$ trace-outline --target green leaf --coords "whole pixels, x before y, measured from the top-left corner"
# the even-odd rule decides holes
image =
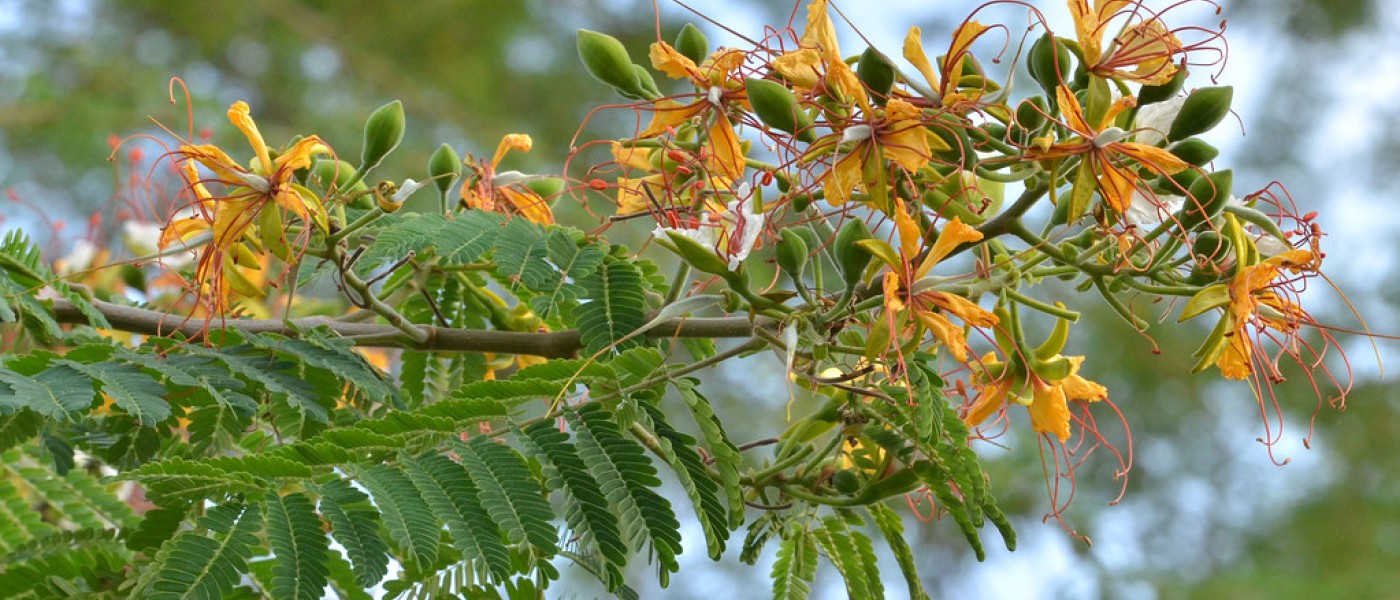
[[[625,536],[633,548],[639,548],[642,542],[649,540],[653,556],[657,559],[659,577],[663,587],[669,582],[669,574],[680,569],[675,557],[682,550],[679,523],[667,500],[654,491],[662,483],[640,444],[624,439],[604,406],[592,402],[575,410],[566,410],[565,415],[575,430],[579,454],[599,483],[604,495],[619,517]]]
[[[557,270],[538,281],[524,280],[527,286],[541,294],[530,299],[530,307],[542,318],[548,319],[558,314],[560,304],[575,303],[583,290],[576,282],[596,270],[603,262],[606,252],[599,243],[590,243],[580,246],[580,241],[575,239],[572,230],[558,229],[551,233],[547,243],[549,261]]]
[[[543,227],[526,219],[512,219],[504,225],[496,240],[495,259],[497,273],[513,284],[522,284],[531,289],[541,287],[555,271],[545,259],[548,253],[548,237]]]
[[[609,258],[602,267],[579,282],[585,291],[586,301],[575,310],[581,340],[587,353],[591,355],[611,346],[617,349],[636,344],[635,340],[619,343],[624,337],[644,324],[646,307],[640,274],[634,266],[624,260]]]
[[[462,551],[468,560],[481,560],[496,581],[504,581],[512,572],[508,551],[502,541],[499,528],[489,519],[481,517],[487,513],[480,501],[479,491],[473,483],[462,466],[441,455],[429,454],[416,457],[401,456],[400,460],[406,473],[438,520],[446,525],[456,548]]]
[[[44,462],[21,452],[16,448],[1,454],[0,476],[12,476],[24,482],[29,502],[46,505],[50,517],[84,528],[123,527],[136,521],[130,506],[116,497],[112,491],[82,469],[72,469],[61,475]]]
[[[909,595],[912,600],[928,599],[928,595],[923,588],[912,550],[904,537],[903,525],[899,514],[884,504],[878,503],[867,506],[868,511],[887,542],[899,565],[908,587]]]
[[[379,464],[367,469],[347,468],[369,491],[382,516],[390,537],[401,551],[398,557],[419,568],[426,568],[434,564],[438,556],[439,526],[433,518],[432,512],[409,478],[401,471],[384,464]]]
[[[22,408],[13,414],[0,416],[0,452],[34,438],[38,433],[43,424],[43,419],[36,413],[28,409]]]
[[[808,532],[800,527],[792,527],[788,536],[780,543],[770,576],[773,582],[772,597],[776,600],[806,600],[816,573],[818,553],[815,542]]]
[[[559,551],[555,543],[559,532],[550,524],[554,517],[539,485],[530,475],[529,468],[522,457],[507,446],[484,436],[476,436],[467,445],[456,441],[452,444],[469,476],[480,492],[481,502],[493,521],[504,530],[508,541],[516,544],[528,541],[537,559],[548,559]]]
[[[71,366],[61,364],[49,368],[33,376],[22,375],[4,367],[0,367],[0,411],[11,412],[17,409],[26,407],[41,415],[58,420],[67,420],[71,413],[90,407],[95,397],[92,380]]]
[[[664,420],[665,414],[653,402],[643,401],[637,403],[642,410],[645,419],[657,436],[657,447],[662,450],[661,454],[671,466],[677,478],[691,500],[705,536],[708,553],[711,559],[718,561],[722,556],[729,533],[727,508],[720,496],[720,487],[709,475],[703,459],[695,449],[696,440],[676,430]]]
[[[833,515],[823,519],[822,526],[813,531],[813,535],[826,554],[828,558],[844,577],[849,597],[862,599],[867,598],[875,599],[884,598],[883,587],[878,573],[878,569],[870,540],[859,531],[851,530],[843,519]]]
[[[120,474],[117,479],[137,482],[143,485],[152,501],[161,506],[207,501],[219,501],[226,497],[260,495],[273,485],[248,474],[229,471],[210,465],[175,457],[149,464]]]
[[[224,597],[240,579],[240,574],[245,572],[252,548],[259,543],[255,534],[262,524],[262,518],[257,506],[223,505],[211,509],[198,522],[198,527],[208,533],[192,532],[181,533],[163,546],[153,559],[153,569],[147,577],[143,577],[139,589],[145,591],[144,597],[160,600],[169,599],[214,599]]]
[[[449,218],[442,215],[417,213],[395,215],[392,219],[381,219],[375,231],[375,240],[365,254],[362,263],[371,266],[379,263],[381,259],[396,260],[412,252],[423,254],[432,249],[447,265],[463,264],[478,261],[493,247],[502,228],[503,215],[486,211],[467,211]]]
[[[729,514],[729,525],[732,529],[743,523],[745,508],[739,470],[743,457],[737,447],[727,435],[710,402],[687,380],[686,385],[676,384],[683,398],[690,409],[709,450],[728,500]]]
[[[314,511],[312,502],[305,494],[298,492],[282,496],[270,491],[265,498],[267,509],[267,536],[270,547],[276,559],[272,568],[273,582],[271,593],[278,598],[317,600],[322,598],[328,575],[328,541],[322,530],[320,520]]]
[[[171,413],[170,404],[162,397],[168,392],[161,383],[134,366],[116,362],[105,362],[97,364],[86,364],[70,360],[62,360],[57,363],[69,366],[98,382],[100,386],[100,392],[110,398],[120,408],[135,419],[144,427],[152,427],[168,418]]]
[[[549,488],[562,492],[565,505],[565,521],[578,537],[584,548],[596,547],[604,574],[601,578],[608,582],[610,591],[616,591],[615,586],[621,583],[622,569],[626,564],[628,551],[626,542],[622,539],[618,519],[609,509],[609,502],[602,492],[600,484],[589,472],[576,447],[568,442],[568,435],[549,422],[538,422],[519,433],[522,443],[540,462]]]
[[[331,535],[344,549],[351,562],[357,583],[363,588],[369,588],[379,583],[386,576],[389,559],[387,544],[379,535],[379,511],[370,502],[368,497],[344,480],[336,479],[320,487],[320,512],[331,525]]]

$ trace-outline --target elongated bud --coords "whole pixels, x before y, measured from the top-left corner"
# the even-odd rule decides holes
[[[794,229],[785,229],[780,232],[779,237],[775,250],[775,256],[779,267],[793,279],[796,284],[801,284],[805,267],[809,256],[809,250],[805,241]]]
[[[795,134],[804,141],[810,142],[815,139],[811,119],[801,108],[792,92],[781,84],[772,81],[750,78],[745,81],[748,98],[754,112],[765,125],[784,132]]]
[[[371,201],[365,193],[369,189],[357,176],[356,169],[346,161],[327,158],[318,158],[314,163],[311,170],[311,178],[316,185],[329,190],[333,187],[339,197],[353,198],[348,202],[349,206],[356,208],[368,209],[371,205]]]
[[[1198,138],[1193,137],[1176,143],[1169,147],[1168,151],[1177,157],[1194,166],[1199,166],[1207,164],[1219,154],[1219,150],[1210,144]]]
[[[445,196],[456,180],[460,177],[462,170],[462,164],[459,156],[451,146],[444,143],[429,157],[428,172],[440,193]]]
[[[1183,207],[1176,218],[1184,231],[1189,231],[1212,219],[1221,212],[1231,193],[1233,177],[1232,170],[1226,169],[1199,178],[1191,184]]]
[[[729,271],[727,263],[712,250],[699,242],[676,231],[667,230],[666,234],[679,256],[694,268],[702,272],[717,275],[727,275]]]
[[[1042,360],[1048,360],[1060,354],[1067,342],[1069,333],[1070,323],[1070,319],[1057,319],[1054,329],[1051,334],[1042,345],[1035,350],[1035,358]],[[1056,301],[1056,307],[1063,309],[1065,304]]]
[[[1229,111],[1234,89],[1230,86],[1200,88],[1194,91],[1186,98],[1181,110],[1173,122],[1167,136],[1169,140],[1182,140],[1209,131],[1222,121]]]
[[[1193,285],[1205,285],[1216,281],[1227,274],[1227,262],[1233,250],[1233,244],[1229,238],[1213,231],[1205,231],[1198,235],[1193,243],[1191,251],[1194,263],[1186,281]]]
[[[1047,32],[1034,42],[1029,50],[1027,67],[1032,77],[1036,80],[1052,99],[1062,79],[1067,81],[1072,72],[1071,54],[1067,47],[1056,39],[1051,33]]]
[[[1176,95],[1182,89],[1188,75],[1187,69],[1179,67],[1177,71],[1169,81],[1161,85],[1153,86],[1143,86],[1138,95],[1138,106],[1143,106],[1164,101]]]
[[[660,99],[663,95],[660,91],[651,73],[641,65],[633,64],[632,67],[638,81],[641,98],[651,100]]]
[[[589,74],[600,81],[611,86],[624,96],[635,98],[642,98],[641,84],[626,50],[621,42],[609,35],[580,28],[577,34],[577,47],[580,58]]]
[[[364,129],[364,144],[362,152],[360,174],[364,173],[379,165],[385,157],[397,147],[403,138],[405,130],[405,118],[402,102],[395,100],[376,109],[367,120]]]
[[[1047,117],[1049,110],[1044,97],[1038,95],[1021,101],[1017,106],[1015,114],[1015,123],[1022,128],[1029,132],[1038,132],[1048,121]]]
[[[551,199],[557,197],[564,188],[564,181],[556,177],[540,177],[526,181],[525,186],[544,199]]]
[[[703,62],[708,54],[708,40],[704,33],[697,27],[691,23],[686,23],[678,33],[673,47],[680,53],[688,58],[698,65]]]
[[[872,258],[871,254],[859,246],[856,242],[871,238],[871,233],[865,223],[861,219],[852,218],[847,221],[837,233],[834,243],[834,251],[843,276],[843,280],[847,288],[854,286],[861,278]]]
[[[896,76],[894,67],[884,55],[870,46],[860,57],[856,70],[858,78],[872,93],[877,104],[883,105],[887,100]]]

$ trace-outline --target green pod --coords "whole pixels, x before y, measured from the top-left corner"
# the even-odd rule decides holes
[[[1186,281],[1192,285],[1202,286],[1215,282],[1228,273],[1227,264],[1227,259],[1232,252],[1233,244],[1229,237],[1221,235],[1213,230],[1200,233],[1193,242],[1191,251],[1194,263]]]
[[[462,164],[459,156],[451,146],[444,143],[429,157],[428,172],[440,194],[446,196],[453,183],[460,177],[462,170]]]
[[[873,256],[855,242],[871,238],[872,234],[862,219],[850,218],[837,233],[834,242],[834,251],[843,276],[843,281],[848,289],[854,286],[861,278]]]
[[[1212,219],[1221,212],[1231,193],[1233,172],[1227,169],[1209,174],[1194,181],[1189,188],[1184,206],[1177,214],[1177,219],[1184,231],[1189,231]]]
[[[775,258],[780,268],[792,278],[794,282],[800,285],[803,279],[803,275],[810,251],[802,236],[794,229],[783,229],[779,234],[779,238],[775,250]]]
[[[811,119],[801,108],[791,90],[779,83],[768,80],[749,78],[745,82],[748,98],[754,112],[765,125],[784,132],[794,134],[800,139],[809,143],[815,140]]]
[[[1192,244],[1191,252],[1193,256],[1202,257],[1208,260],[1219,260],[1228,255],[1232,248],[1232,243],[1229,238],[1214,231],[1206,231],[1197,235]]]
[[[1002,140],[1006,139],[1007,127],[995,121],[986,123],[981,126],[981,129],[986,132],[986,135],[995,140]]]
[[[377,108],[367,120],[364,129],[364,142],[359,173],[365,173],[379,165],[385,157],[397,147],[402,140],[405,130],[405,116],[402,104],[398,99]]]
[[[1162,85],[1152,86],[1144,86],[1138,93],[1138,107],[1163,101],[1173,97],[1182,89],[1189,72],[1184,68],[1178,68],[1172,79]]]
[[[1230,86],[1200,88],[1193,91],[1185,100],[1179,113],[1173,121],[1167,136],[1168,140],[1182,140],[1209,131],[1222,121],[1229,112],[1234,89]]]
[[[894,83],[896,75],[895,68],[884,55],[872,47],[868,47],[861,55],[857,64],[856,73],[859,79],[872,94],[877,104],[883,105],[887,100]]]
[[[601,33],[579,28],[577,35],[577,49],[581,60],[589,74],[600,81],[615,88],[622,95],[634,98],[642,98],[642,88],[632,62],[623,44],[614,37]]]
[[[1207,164],[1219,154],[1219,150],[1212,145],[1198,138],[1192,137],[1171,145],[1168,149],[1170,153],[1191,165],[1198,166]]]
[[[848,495],[857,492],[860,488],[862,483],[860,477],[851,469],[842,469],[833,473],[831,479],[832,486],[837,492]]]
[[[1062,80],[1067,80],[1072,71],[1071,55],[1069,49],[1050,33],[1047,32],[1033,43],[1028,53],[1027,67],[1031,75],[1046,92],[1049,97],[1053,98]]]
[[[678,33],[673,46],[678,52],[698,65],[704,61],[708,54],[708,40],[704,33],[692,23],[686,23]]]

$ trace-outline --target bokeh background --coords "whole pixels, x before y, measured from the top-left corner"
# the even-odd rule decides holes
[[[558,173],[573,141],[623,136],[635,125],[624,115],[598,117],[579,130],[592,107],[619,100],[583,72],[573,51],[575,28],[590,28],[622,38],[637,59],[655,36],[657,10],[666,40],[688,20],[702,27],[715,45],[738,42],[679,4],[626,0],[423,0],[412,2],[254,0],[216,3],[143,0],[0,0],[0,187],[0,229],[24,228],[60,257],[80,238],[113,239],[121,224],[111,207],[130,173],[121,155],[109,164],[113,138],[160,133],[148,116],[181,133],[190,127],[184,107],[169,104],[167,79],[180,75],[193,98],[195,133],[209,128],[217,140],[242,147],[222,113],[233,100],[247,100],[269,140],[315,132],[344,151],[357,151],[362,118],[390,98],[404,100],[410,133],[384,172],[418,173],[438,143],[487,157],[503,133],[529,132],[537,144],[514,168]],[[1020,549],[1011,554],[993,544],[986,564],[977,564],[953,524],[906,521],[926,583],[944,597],[1097,598],[1382,598],[1400,591],[1400,394],[1386,383],[1368,339],[1342,335],[1349,364],[1334,359],[1332,369],[1357,378],[1344,412],[1318,406],[1317,395],[1301,376],[1277,387],[1286,427],[1273,456],[1290,464],[1277,467],[1257,438],[1264,434],[1259,408],[1247,386],[1227,384],[1211,373],[1189,378],[1190,354],[1205,332],[1191,327],[1156,326],[1149,341],[1107,313],[1091,311],[1069,350],[1091,356],[1085,374],[1107,385],[1132,427],[1135,460],[1124,501],[1113,507],[1116,462],[1098,454],[1079,472],[1077,496],[1064,519],[1095,542],[1089,547],[1043,517],[1049,508],[1035,442],[1009,439],[1009,449],[980,446],[1003,505],[1019,525]],[[1216,163],[1235,167],[1237,188],[1255,190],[1279,179],[1304,212],[1316,210],[1326,231],[1324,270],[1377,332],[1400,333],[1396,178],[1400,164],[1400,1],[1396,0],[1221,0],[1221,14],[1192,9],[1204,23],[1226,18],[1231,52],[1218,81],[1236,86],[1236,120],[1229,120],[1209,138],[1225,151]],[[867,38],[893,56],[908,25],[920,24],[927,40],[944,37],[976,2],[835,2]],[[727,422],[738,428],[745,410],[780,419],[787,394],[780,381],[754,383],[771,366],[762,356],[712,374],[706,384]],[[765,596],[767,565],[713,564],[695,548],[666,598]],[[786,25],[795,11],[792,1],[697,2],[691,7],[740,33],[759,35],[764,24]],[[1317,287],[1304,296],[1318,321],[1355,329],[1348,303],[1334,290]],[[550,595],[591,598],[601,592],[573,576]],[[985,13],[984,22],[1003,14],[1018,37],[1025,9],[1011,6]],[[1070,34],[1062,1],[1031,3],[1058,19],[1058,31]],[[818,597],[838,597],[841,588],[825,568]],[[1396,369],[1397,345],[1381,340],[1378,355]],[[846,30],[841,44],[848,53],[860,52],[863,42]],[[644,566],[633,578],[650,598],[655,591]],[[1311,450],[1301,443],[1312,427]]]

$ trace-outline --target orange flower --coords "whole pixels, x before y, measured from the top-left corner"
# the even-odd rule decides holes
[[[644,138],[658,136],[694,118],[713,117],[707,128],[706,146],[707,170],[731,181],[739,179],[745,168],[745,153],[725,109],[735,102],[747,108],[747,93],[742,83],[732,75],[744,61],[744,54],[736,49],[719,49],[699,66],[664,42],[655,42],[651,47],[650,55],[654,67],[673,78],[690,79],[692,84],[702,91],[701,97],[692,103],[684,105],[672,100],[659,100],[654,104],[652,121],[637,137]]]
[[[1069,401],[1099,401],[1107,398],[1108,392],[1104,386],[1077,375],[1084,356],[1055,356],[1043,362],[1047,364],[1059,363],[1063,368],[1064,375],[1057,378],[1044,376],[1031,369],[1026,369],[1022,372],[1012,372],[1008,365],[995,360],[994,354],[989,353],[980,359],[983,368],[975,370],[981,376],[974,376],[973,385],[979,393],[963,419],[971,426],[979,425],[1009,401],[1028,406],[1034,432],[1054,434],[1061,442],[1067,441],[1071,433],[1071,416],[1068,406]]]
[[[904,41],[903,52],[906,59],[915,66],[934,91],[940,104],[945,107],[951,107],[958,104],[976,100],[981,94],[981,90],[958,92],[958,85],[971,44],[990,28],[970,19],[961,24],[954,33],[953,40],[949,49],[941,61],[941,77],[934,70],[922,47],[920,27],[911,27]]]
[[[316,135],[303,138],[274,158],[251,117],[248,105],[239,100],[227,111],[231,122],[245,134],[254,152],[252,167],[247,168],[214,145],[182,145],[175,153],[186,184],[194,198],[187,217],[172,220],[163,229],[158,245],[162,251],[175,242],[189,243],[199,239],[205,246],[197,263],[194,286],[202,293],[209,293],[211,313],[218,315],[228,311],[231,291],[246,297],[262,298],[264,257],[259,256],[256,229],[284,227],[280,214],[268,210],[286,209],[305,223],[327,230],[326,210],[318,196],[292,179],[295,173],[310,166],[314,155],[332,152]],[[212,196],[206,186],[207,181],[221,184],[229,193],[221,197]],[[213,171],[217,177],[211,180],[202,180],[194,166],[196,162]],[[299,240],[308,240],[311,232],[304,229]],[[263,232],[268,235],[281,236],[281,232]],[[287,260],[296,260],[293,253]]]
[[[1161,85],[1170,80],[1180,68],[1172,62],[1176,56],[1184,52],[1183,45],[1163,24],[1157,16],[1126,27],[1104,47],[1102,40],[1109,22],[1121,11],[1135,3],[1130,0],[1095,0],[1092,9],[1088,0],[1069,0],[1068,4],[1076,25],[1076,32],[1084,58],[1090,72],[1101,77],[1138,82],[1144,85]]]
[[[1252,346],[1246,327],[1256,316],[1261,326],[1290,333],[1296,331],[1300,323],[1309,318],[1304,310],[1268,288],[1285,269],[1295,273],[1307,270],[1315,270],[1317,259],[1309,249],[1294,249],[1264,260],[1257,264],[1241,268],[1232,281],[1227,284],[1229,301],[1224,319],[1230,331],[1225,337],[1229,341],[1215,363],[1225,377],[1238,380],[1248,377],[1252,372]],[[1261,305],[1269,310],[1260,311]]]
[[[464,183],[460,193],[463,205],[470,209],[480,209],[490,211],[509,209],[536,223],[543,224],[553,224],[553,218],[549,205],[538,193],[523,184],[532,177],[517,171],[496,172],[499,164],[505,155],[512,149],[527,153],[532,147],[532,138],[525,134],[508,134],[503,137],[490,162],[474,162],[472,156],[464,163],[475,172]]]
[[[966,362],[969,349],[963,329],[949,321],[945,314],[953,314],[969,325],[980,327],[989,327],[998,324],[998,318],[972,301],[958,295],[939,291],[918,289],[918,282],[929,274],[932,268],[962,244],[982,239],[982,234],[957,218],[946,224],[937,239],[915,266],[923,238],[917,226],[908,214],[903,201],[896,198],[894,217],[900,240],[899,258],[887,255],[881,257],[891,268],[886,272],[883,283],[886,318],[892,320],[906,309],[915,322],[927,329],[950,351],[958,362]]]
[[[1083,206],[1092,190],[1089,185],[1096,186],[1106,202],[1116,213],[1123,215],[1131,205],[1133,194],[1141,185],[1141,179],[1133,166],[1124,159],[1131,159],[1151,172],[1161,175],[1176,174],[1190,165],[1164,149],[1140,143],[1123,141],[1130,134],[1111,124],[1119,113],[1135,104],[1135,98],[1127,97],[1121,98],[1109,107],[1096,125],[1091,126],[1075,95],[1062,85],[1056,91],[1057,101],[1068,128],[1077,136],[1065,142],[1051,144],[1047,138],[1037,140],[1040,145],[1027,150],[1026,157],[1042,159],[1078,155],[1084,156],[1071,200],[1073,206]]]
[[[816,141],[809,153],[814,153],[844,142],[855,142],[848,152],[839,158],[821,179],[827,202],[835,206],[849,201],[852,190],[859,184],[872,196],[883,195],[888,184],[883,181],[885,170],[880,158],[889,159],[912,173],[920,170],[930,162],[933,145],[929,140],[935,140],[940,150],[947,149],[946,144],[936,137],[932,138],[923,126],[921,110],[909,102],[899,99],[891,99],[881,112],[868,123],[848,126],[838,134],[832,134]]]

